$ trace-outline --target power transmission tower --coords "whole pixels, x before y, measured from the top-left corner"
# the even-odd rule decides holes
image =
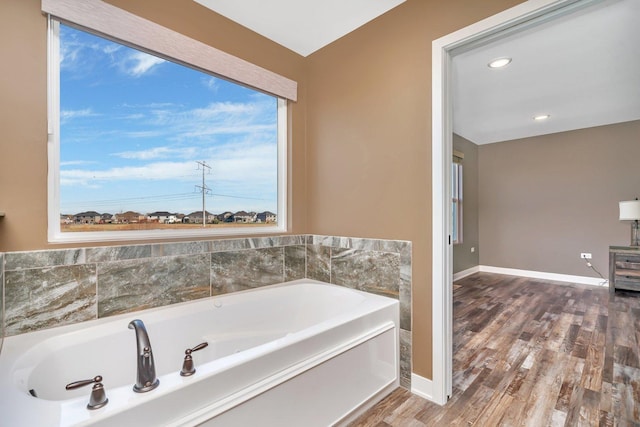
[[[202,169],[202,185],[200,186],[197,185],[196,188],[200,189],[202,196],[202,226],[206,228],[206,212],[205,197],[207,194],[211,194],[211,189],[206,185],[205,180],[205,172],[210,171],[211,167],[204,161],[197,161],[198,166],[198,170]]]

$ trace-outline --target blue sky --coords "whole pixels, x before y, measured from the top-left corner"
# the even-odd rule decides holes
[[[206,197],[206,210],[215,213],[243,210],[260,212],[266,210],[277,212],[277,99],[272,97],[66,26],[61,25],[60,38],[60,141],[60,183],[61,213],[72,214],[87,210],[112,213],[132,210],[144,213],[160,210],[187,214],[202,209],[201,195],[196,187],[202,184],[202,171],[198,169],[197,161],[206,161],[212,170],[204,176],[212,194]]]

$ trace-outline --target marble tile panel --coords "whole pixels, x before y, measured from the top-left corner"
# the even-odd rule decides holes
[[[330,283],[331,279],[331,248],[324,246],[312,244],[307,244],[306,248],[307,260],[307,270],[306,277],[310,279],[317,280]]]
[[[215,240],[209,241],[209,252],[222,252],[242,250],[251,248],[251,243],[249,239],[243,238],[238,239],[229,239]]]
[[[104,263],[98,265],[98,318],[193,300],[210,296],[209,270],[210,266],[209,254],[197,254],[171,257],[165,257]]]
[[[199,254],[209,252],[209,242],[203,241],[194,241],[190,242],[167,243],[155,244],[151,245],[151,256],[156,257],[184,255]]]
[[[5,334],[4,313],[4,254],[0,254],[0,340],[4,338]],[[0,341],[0,352],[2,348],[2,341]]]
[[[96,318],[96,267],[92,263],[83,265],[59,266],[36,269],[5,271],[6,335],[12,335],[75,323]]]
[[[406,389],[411,390],[412,357],[412,339],[411,332],[400,328],[400,385]]]
[[[277,237],[277,246],[295,246],[304,245],[306,240],[304,235],[285,235]]]
[[[284,246],[284,261],[285,275],[284,280],[288,281],[306,278],[306,248],[302,245],[297,245],[295,246]]]
[[[284,282],[284,249],[280,247],[224,252],[211,253],[211,273],[212,295],[217,295]]]
[[[411,282],[407,282],[401,279],[400,284],[399,292],[400,312],[400,328],[410,331],[412,330],[412,295]]]
[[[83,264],[86,256],[84,247],[77,249],[53,250],[21,252],[11,252],[5,253],[5,271],[37,268]]]
[[[87,261],[92,263],[118,261],[149,258],[151,257],[151,245],[128,245],[124,246],[117,246],[99,247],[87,248]]]
[[[381,252],[360,250],[333,248],[331,252],[331,283],[394,298],[399,300],[400,270],[400,255],[396,253]]]

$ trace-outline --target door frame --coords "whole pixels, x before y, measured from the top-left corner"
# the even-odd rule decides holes
[[[530,0],[521,4],[438,39],[432,42],[432,364],[432,375],[431,390],[415,390],[419,394],[430,397],[432,401],[441,405],[445,404],[452,393],[453,359],[452,351],[453,333],[453,274],[452,269],[453,247],[450,241],[452,223],[450,196],[453,122],[451,61],[455,51],[470,50],[481,43],[503,37],[512,32],[550,20],[557,16],[569,13],[602,0]]]

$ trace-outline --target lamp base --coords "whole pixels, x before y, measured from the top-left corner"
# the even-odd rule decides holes
[[[629,246],[640,246],[640,229],[639,222],[640,221],[636,220],[631,223],[631,245]]]

